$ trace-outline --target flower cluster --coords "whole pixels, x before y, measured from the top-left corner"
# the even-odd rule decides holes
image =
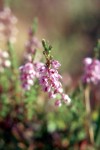
[[[32,55],[34,58],[35,53],[37,48],[41,48],[41,44],[37,37],[35,37],[33,32],[31,28],[29,31],[29,38],[25,45],[26,49],[24,56],[26,61],[30,61],[31,63],[32,59]]]
[[[48,93],[50,99],[51,98],[56,99],[55,104],[57,106],[61,106],[63,101],[65,103],[67,104],[70,104],[71,100],[67,94],[64,94],[61,82],[60,83],[60,79],[62,79],[61,75],[59,74],[57,69],[60,67],[60,63],[59,62],[55,60],[51,60],[49,66],[50,64],[49,68],[47,65],[44,65],[40,68],[39,73],[40,73],[39,82],[42,87],[43,91]]]
[[[16,21],[17,23],[17,19],[14,15],[13,16],[9,7],[5,7],[0,13],[0,40],[6,39],[6,40],[14,43],[16,40],[16,35],[18,31],[16,27],[15,28]]]
[[[22,85],[22,86],[24,89],[25,90],[30,90],[31,86],[34,85],[35,80],[38,79],[39,81],[39,83],[42,87],[43,91],[48,93],[49,97],[49,98],[53,99],[57,99],[55,101],[55,105],[57,106],[61,106],[62,104],[63,103],[70,104],[71,100],[68,95],[63,92],[63,90],[62,85],[60,81],[62,78],[62,77],[58,72],[58,70],[61,65],[57,60],[53,60],[51,55],[50,54],[51,48],[53,47],[45,45],[47,44],[45,42],[44,40],[43,43],[42,42],[44,49],[43,54],[44,54],[46,59],[46,63],[37,62],[33,61],[32,56],[32,51],[35,56],[34,50],[35,49],[33,48],[38,46],[37,40],[36,42],[30,41],[34,39],[32,36],[31,37],[27,47],[29,51],[26,52],[30,52],[26,54],[31,56],[27,63],[19,68],[20,70],[20,77]],[[32,33],[30,34],[33,35]]]
[[[38,63],[27,62],[27,63],[19,68],[20,72],[20,78],[22,86],[24,90],[29,90],[32,88],[30,87],[34,85],[34,83],[35,79],[39,77],[38,69],[44,64],[37,62]]]
[[[35,71],[32,63],[29,62],[19,68],[20,72],[20,79],[22,83],[22,87],[26,90],[30,90],[31,87],[34,83]]]
[[[39,71],[38,73],[39,68],[43,65],[41,62],[35,62],[34,58],[36,54],[36,49],[41,47],[41,43],[39,41],[34,35],[34,33],[35,33],[33,28],[30,28],[29,33],[29,38],[25,45],[26,47],[26,52],[25,50],[24,56],[26,64],[22,66],[19,68],[20,72],[20,77],[22,85],[22,86],[24,89],[25,90],[30,90],[31,86],[34,85],[35,79],[39,78]]]
[[[7,51],[4,51],[0,50],[0,72],[4,72],[4,71],[5,68],[9,68],[11,65],[11,61],[9,59],[9,55]]]
[[[83,82],[88,83],[98,84],[100,81],[100,61],[98,59],[86,58],[84,60],[84,66],[85,64],[84,70],[84,74],[82,78],[83,80]]]

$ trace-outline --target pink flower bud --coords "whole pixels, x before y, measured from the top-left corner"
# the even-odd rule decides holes
[[[86,58],[85,58],[83,62],[85,66],[86,65],[87,66],[91,64],[92,63],[92,59],[88,57]]]
[[[53,68],[57,69],[62,65],[56,60],[52,60],[52,62],[51,63]]]
[[[61,100],[56,100],[55,102],[55,106],[60,107],[62,105]]]
[[[63,101],[69,105],[71,102],[71,101],[70,97],[66,94],[62,94],[62,97]]]
[[[56,93],[55,95],[53,91],[50,91],[49,94],[49,98],[51,98],[55,99],[56,97]]]

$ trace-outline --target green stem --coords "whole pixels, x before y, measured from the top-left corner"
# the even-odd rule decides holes
[[[96,143],[98,136],[98,135],[100,131],[100,107],[98,112],[99,114],[97,122],[97,126],[94,137]]]
[[[10,44],[9,40],[7,44],[8,44],[8,50],[10,54],[11,62],[12,63],[11,70],[12,72],[11,81],[15,83],[14,84],[13,90],[15,90],[15,92],[13,92],[13,98],[16,99],[16,100],[19,104],[20,100],[19,102],[20,88],[20,84],[18,79],[19,77],[18,67],[16,66],[18,66],[18,62],[16,56],[14,48],[12,44],[11,42]]]

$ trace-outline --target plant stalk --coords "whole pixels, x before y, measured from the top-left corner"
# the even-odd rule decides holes
[[[87,130],[89,138],[90,143],[93,144],[94,144],[94,133],[91,123],[92,122],[91,115],[92,115],[91,112],[90,97],[90,87],[88,84],[87,86],[84,93],[85,97],[85,104],[87,116]]]

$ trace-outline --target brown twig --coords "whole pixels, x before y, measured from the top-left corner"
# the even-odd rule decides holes
[[[93,129],[91,125],[91,112],[90,99],[90,87],[91,86],[87,85],[85,91],[84,92],[85,100],[85,104],[87,116],[87,128],[88,132],[89,140],[91,144],[94,144],[94,134]]]

